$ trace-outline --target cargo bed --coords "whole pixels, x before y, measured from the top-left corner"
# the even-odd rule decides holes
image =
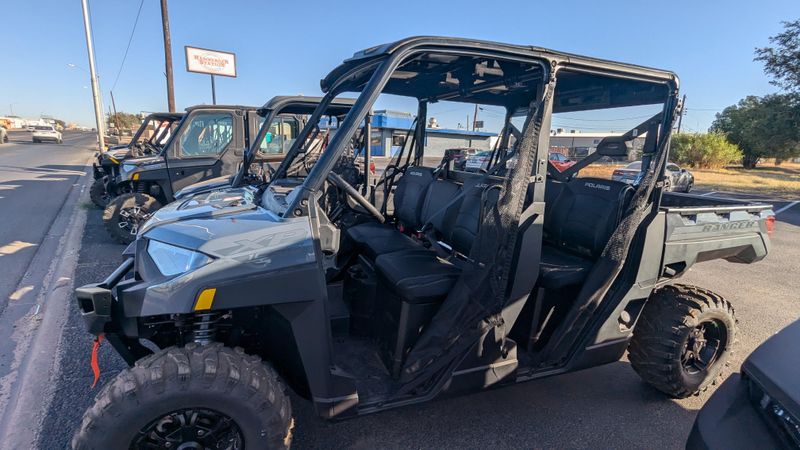
[[[768,235],[774,221],[774,213],[771,205],[758,202],[744,203],[740,200],[736,200],[688,194],[664,193],[661,203],[661,212],[665,221],[664,276],[671,277],[679,275],[696,262],[720,259],[738,263],[752,263],[763,259],[769,251],[769,240]]]

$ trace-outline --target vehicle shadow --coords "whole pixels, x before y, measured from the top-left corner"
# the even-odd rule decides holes
[[[25,173],[28,174],[32,173],[37,174],[33,179],[40,177],[38,174],[49,175],[79,175],[83,174],[85,170],[85,166],[81,165],[46,165],[34,167],[15,166],[7,165],[0,165],[0,171],[5,172]],[[8,181],[4,183],[12,183],[15,181]]]
[[[645,384],[624,360],[612,364],[487,392],[436,401],[336,423],[326,422],[315,416],[309,403],[294,396],[293,405],[296,420],[294,448],[489,448],[683,448],[696,414],[697,407],[671,399]]]

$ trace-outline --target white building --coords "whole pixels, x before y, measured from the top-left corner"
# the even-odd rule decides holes
[[[596,151],[597,145],[606,137],[621,136],[625,133],[613,132],[583,132],[579,130],[565,130],[560,128],[555,130],[551,130],[550,141],[550,152],[557,152],[574,159],[580,159]],[[637,159],[643,146],[646,133],[642,133],[629,144],[629,160],[633,160]]]
[[[10,129],[21,129],[26,127],[26,120],[21,118],[17,116],[0,116],[0,122],[6,122],[10,124]]]

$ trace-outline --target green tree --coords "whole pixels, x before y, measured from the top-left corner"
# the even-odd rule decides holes
[[[784,89],[789,92],[800,93],[800,19],[788,22],[783,22],[784,31],[769,39],[770,43],[775,45],[771,47],[757,48],[755,60],[764,62],[764,72],[772,78],[771,83]]]
[[[107,123],[113,123],[117,129],[130,129],[132,130],[138,128],[141,123],[141,118],[137,115],[123,112],[119,112],[116,114],[107,114]]]
[[[735,105],[726,108],[718,114],[709,131],[723,133],[731,143],[736,144],[743,152],[742,165],[748,169],[754,168],[762,157],[775,157],[778,161],[800,155],[800,103],[797,96],[790,94],[774,94],[761,97],[755,96],[748,96]]]
[[[717,169],[742,159],[743,153],[738,146],[729,142],[724,134],[717,132],[697,134],[680,133],[672,136],[670,154],[673,161],[696,168]]]

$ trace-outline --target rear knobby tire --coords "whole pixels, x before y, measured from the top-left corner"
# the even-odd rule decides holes
[[[95,180],[92,184],[90,188],[90,198],[93,203],[97,206],[104,209],[108,206],[110,199],[105,186],[104,178],[100,178]]]
[[[634,370],[650,385],[674,398],[685,398],[699,393],[720,381],[733,353],[736,337],[736,321],[731,304],[717,294],[699,287],[677,284],[660,288],[651,295],[633,332],[633,337],[629,346],[629,360]]]
[[[106,207],[103,214],[103,222],[108,232],[115,241],[124,244],[129,244],[135,240],[139,229],[149,217],[153,213],[161,207],[160,203],[153,197],[149,195],[141,193],[130,193],[128,194],[123,194],[111,200]]]
[[[98,449],[177,448],[217,448],[207,443],[191,440],[186,437],[204,436],[207,440],[211,434],[207,423],[193,428],[186,427],[171,434],[180,438],[173,441],[164,440],[165,432],[159,432],[154,423],[168,424],[165,428],[174,428],[179,421],[166,421],[162,419],[176,413],[191,417],[199,411],[215,413],[232,421],[239,445],[221,445],[219,448],[286,449],[291,445],[293,422],[290,401],[276,372],[258,357],[245,354],[241,348],[229,348],[217,343],[202,346],[192,343],[183,348],[171,347],[137,361],[135,366],[121,372],[99,392],[93,405],[85,412],[80,426],[72,440],[72,448],[78,450]],[[142,436],[147,436],[146,443],[141,442]]]

